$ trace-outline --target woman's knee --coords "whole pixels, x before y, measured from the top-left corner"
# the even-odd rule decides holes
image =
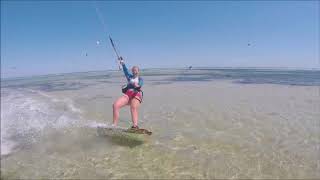
[[[139,104],[137,103],[131,103],[130,108],[133,110],[138,110],[139,106]]]
[[[114,110],[115,109],[119,109],[120,108],[119,103],[115,102],[114,102],[112,106]]]
[[[130,109],[132,110],[136,110],[134,111],[138,110],[138,105],[134,104],[131,104]]]

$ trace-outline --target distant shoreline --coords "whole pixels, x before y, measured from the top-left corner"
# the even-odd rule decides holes
[[[191,69],[192,70],[238,70],[236,69],[243,70],[260,70],[279,71],[320,71],[320,68],[303,68],[283,67],[206,67],[196,66]],[[105,69],[107,70],[102,70],[82,71],[69,72],[59,73],[42,74],[36,75],[20,76],[8,77],[2,77],[2,74],[1,77],[1,81],[7,81],[25,79],[34,78],[56,76],[60,76],[74,74],[88,73],[111,72],[117,72],[120,70],[110,69]],[[144,68],[140,69],[143,71],[148,70],[189,70],[187,66],[185,67],[176,67],[168,68],[164,67],[154,68]]]

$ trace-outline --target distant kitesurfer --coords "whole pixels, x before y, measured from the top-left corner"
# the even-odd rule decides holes
[[[125,76],[128,82],[126,86],[122,88],[122,91],[124,95],[118,98],[113,104],[113,126],[117,126],[119,115],[120,108],[124,107],[125,105],[129,105],[130,107],[132,121],[133,125],[131,128],[136,129],[138,129],[138,110],[140,105],[142,101],[143,95],[141,88],[143,85],[143,80],[139,75],[139,67],[135,66],[132,67],[132,73],[129,73],[127,68],[122,57],[118,57],[121,65]]]

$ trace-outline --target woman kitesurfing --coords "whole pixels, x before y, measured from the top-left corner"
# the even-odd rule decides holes
[[[119,54],[111,37],[109,36],[110,41],[113,48],[118,59],[119,63],[119,70],[123,70],[125,76],[127,81],[126,85],[122,87],[122,91],[123,95],[116,100],[113,104],[113,121],[112,125],[113,127],[117,127],[119,116],[120,109],[125,106],[128,105],[130,106],[131,117],[132,123],[132,127],[124,131],[126,132],[152,135],[152,132],[145,129],[140,129],[138,126],[138,111],[140,106],[142,102],[143,96],[142,88],[143,84],[143,80],[140,76],[139,72],[139,67],[137,66],[133,66],[131,70],[132,73],[129,73],[129,71],[125,64],[123,59]]]
[[[133,66],[131,70],[133,72],[131,73],[130,74],[126,66],[122,57],[119,57],[119,61],[122,66],[123,71],[125,76],[127,80],[127,85],[126,85],[122,88],[123,96],[119,97],[113,104],[113,126],[117,126],[119,115],[120,108],[124,107],[125,105],[129,105],[130,107],[132,122],[133,124],[131,128],[134,129],[139,129],[138,126],[138,110],[142,101],[143,95],[143,93],[141,89],[143,85],[143,80],[139,75],[139,67],[137,66]]]
[[[143,95],[141,88],[143,84],[143,80],[139,75],[139,67],[137,66],[133,66],[131,70],[132,70],[132,73],[129,73],[128,69],[125,64],[123,59],[119,54],[111,37],[110,35],[109,37],[110,41],[113,48],[118,59],[119,63],[122,67],[123,68],[119,67],[119,70],[123,70],[125,76],[127,81],[127,83],[122,89],[122,93],[123,91],[124,95],[117,99],[113,104],[113,126],[117,126],[119,115],[120,108],[125,106],[126,105],[130,105],[131,116],[133,124],[131,128],[134,129],[139,129],[138,126],[138,109],[142,101]]]
[[[142,103],[143,93],[141,89],[143,85],[143,79],[139,75],[139,66],[133,66],[130,73],[124,62],[123,58],[120,55],[110,35],[109,34],[109,39],[116,55],[119,63],[119,70],[123,70],[125,76],[128,83],[122,88],[123,95],[116,100],[113,104],[113,121],[112,126],[117,127],[119,116],[120,109],[128,104],[130,107],[132,123],[132,127],[124,131],[126,132],[146,134],[150,135],[153,133],[144,129],[140,129],[138,126],[138,111],[141,104]],[[96,13],[100,20],[100,21],[104,28],[106,33],[106,25],[104,21],[103,17],[98,8],[96,4],[95,5]],[[97,40],[97,45],[101,44]]]

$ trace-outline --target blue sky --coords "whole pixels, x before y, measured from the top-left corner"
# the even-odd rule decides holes
[[[319,1],[199,1],[177,1],[173,2],[161,1],[150,2],[146,1],[99,1],[95,3],[90,1],[1,1],[1,77],[26,76],[44,74],[113,69],[117,68],[114,52],[107,38],[111,35],[128,65],[138,65],[142,68],[200,66],[223,67],[280,67],[303,68],[319,68]],[[97,7],[105,24],[105,29],[94,8]]]

